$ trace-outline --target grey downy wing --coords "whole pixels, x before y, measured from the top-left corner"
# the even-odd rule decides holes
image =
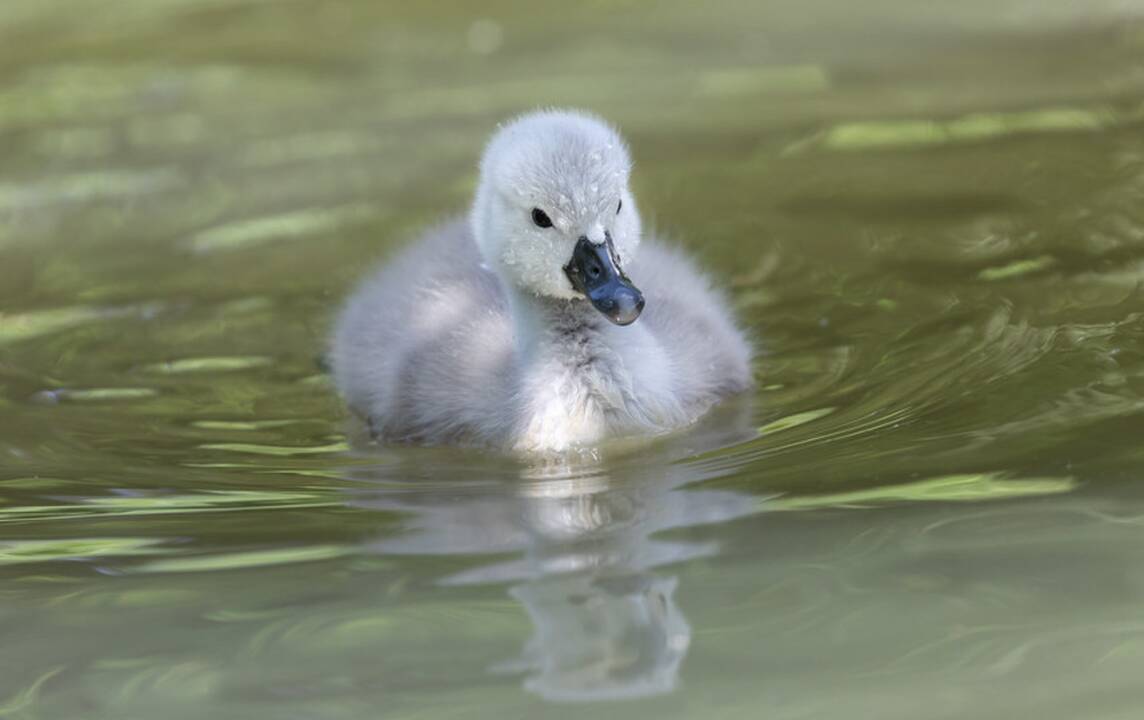
[[[390,439],[436,442],[455,441],[497,442],[511,424],[511,392],[512,332],[504,293],[496,277],[483,265],[466,221],[458,220],[430,231],[361,284],[345,305],[334,332],[330,357],[335,383],[352,409],[369,420],[375,433]]]
[[[668,356],[676,372],[677,390],[684,403],[708,407],[720,398],[747,388],[751,383],[752,347],[746,336],[737,326],[732,304],[696,267],[692,260],[680,250],[648,237],[641,246],[629,274],[645,295],[646,309],[638,322],[646,322]]]

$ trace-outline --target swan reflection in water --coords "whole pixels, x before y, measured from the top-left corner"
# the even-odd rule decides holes
[[[492,563],[439,578],[440,584],[459,585],[511,583],[509,594],[523,605],[535,628],[519,659],[491,667],[492,671],[525,673],[524,688],[551,701],[583,701],[634,698],[667,693],[675,687],[692,631],[675,597],[679,579],[665,570],[668,565],[716,553],[716,543],[652,539],[660,531],[726,521],[758,511],[759,498],[732,492],[683,488],[708,476],[685,464],[670,462],[671,453],[656,453],[658,460],[639,457],[606,469],[600,465],[575,469],[526,469],[517,476],[473,487],[430,481],[428,488],[374,496],[365,501],[368,506],[410,513],[406,533],[377,542],[374,549],[386,555],[517,555],[516,559]]]

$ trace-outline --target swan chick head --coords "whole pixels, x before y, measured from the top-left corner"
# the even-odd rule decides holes
[[[635,320],[643,306],[643,297],[622,271],[639,246],[641,226],[635,202],[628,187],[631,162],[625,143],[616,130],[597,117],[577,111],[548,110],[526,114],[502,126],[490,140],[480,164],[480,179],[471,214],[472,230],[483,259],[513,286],[534,295],[570,300],[586,299],[615,323],[623,325]]]

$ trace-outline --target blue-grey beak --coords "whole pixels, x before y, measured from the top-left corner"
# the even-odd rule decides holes
[[[623,272],[616,259],[611,236],[606,233],[604,243],[594,244],[585,236],[579,237],[570,262],[563,268],[574,289],[584,294],[596,309],[617,325],[629,325],[637,319],[645,305],[644,297]]]

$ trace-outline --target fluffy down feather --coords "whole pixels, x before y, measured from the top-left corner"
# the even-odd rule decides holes
[[[433,229],[357,288],[341,311],[332,340],[331,363],[336,384],[350,407],[368,421],[375,436],[392,441],[481,445],[528,452],[561,452],[621,436],[657,434],[690,424],[722,398],[750,386],[750,346],[729,315],[729,305],[681,252],[641,236],[638,212],[627,186],[630,161],[622,140],[612,128],[585,114],[548,111],[525,116],[501,128],[490,143],[481,166],[481,180],[470,216]],[[634,325],[616,327],[573,290],[563,270],[579,236],[602,242],[606,235],[614,240],[617,258],[646,299],[646,308]],[[552,217],[553,228],[538,227],[530,218],[534,206]]]

